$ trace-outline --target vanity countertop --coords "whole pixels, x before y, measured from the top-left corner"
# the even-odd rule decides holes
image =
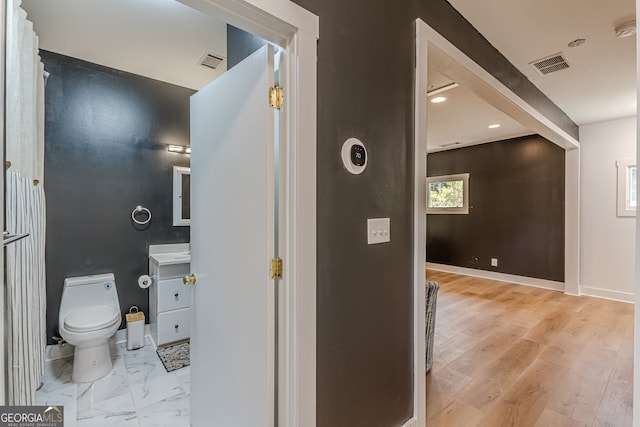
[[[177,252],[175,253],[159,253],[150,255],[150,259],[154,261],[160,265],[172,265],[177,264],[190,263],[191,256],[190,252]]]

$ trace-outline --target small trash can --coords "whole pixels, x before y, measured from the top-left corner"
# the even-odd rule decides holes
[[[436,314],[437,294],[440,287],[439,283],[432,281],[428,281],[426,284],[425,295],[426,303],[425,323],[426,329],[425,333],[426,353],[426,372],[430,371],[433,361],[433,357],[434,337]]]
[[[127,329],[127,350],[135,350],[144,347],[144,332],[145,316],[143,312],[139,311],[138,306],[132,306],[126,315]]]

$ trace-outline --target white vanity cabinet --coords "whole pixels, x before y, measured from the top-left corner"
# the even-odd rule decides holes
[[[164,247],[165,251],[175,246],[181,247],[184,245],[158,245],[150,246],[149,265],[149,273],[153,280],[151,287],[149,288],[150,326],[151,337],[157,347],[174,342],[190,338],[191,306],[191,286],[185,286],[182,280],[183,276],[190,274],[190,255],[187,250],[173,252],[158,252],[158,247]]]

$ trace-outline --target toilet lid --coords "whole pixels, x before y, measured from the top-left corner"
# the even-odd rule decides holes
[[[67,330],[75,332],[86,332],[106,328],[116,323],[120,320],[120,313],[115,307],[111,306],[102,305],[83,308],[72,312],[65,317],[64,324]]]

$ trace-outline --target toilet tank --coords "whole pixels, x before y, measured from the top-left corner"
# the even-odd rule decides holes
[[[96,275],[66,278],[64,284],[61,300],[60,311],[60,317],[64,318],[67,312],[74,309],[100,305],[113,305],[120,310],[115,278],[112,273]]]

